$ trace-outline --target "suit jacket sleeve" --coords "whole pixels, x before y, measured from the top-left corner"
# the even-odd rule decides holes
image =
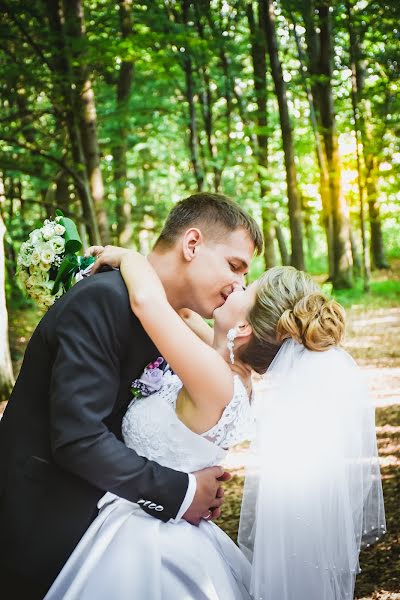
[[[51,443],[54,461],[63,468],[86,480],[102,490],[109,491],[134,502],[146,500],[148,509],[158,507],[150,513],[165,521],[176,516],[185,496],[188,484],[187,474],[163,467],[138,455],[115,437],[105,425],[103,421],[112,411],[120,386],[120,363],[127,335],[133,335],[132,319],[136,319],[131,311],[125,290],[106,285],[102,276],[94,276],[98,281],[79,288],[65,303],[57,318],[54,361],[50,390],[50,413]]]

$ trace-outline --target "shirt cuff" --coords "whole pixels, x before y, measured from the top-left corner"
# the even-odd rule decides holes
[[[179,511],[174,519],[170,519],[170,522],[175,523],[179,522],[187,510],[188,510],[192,503],[196,492],[197,487],[197,483],[196,478],[193,474],[188,474],[189,481],[187,491]]]

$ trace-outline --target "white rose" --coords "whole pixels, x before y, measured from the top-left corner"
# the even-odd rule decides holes
[[[34,245],[40,241],[42,241],[42,234],[40,230],[41,229],[36,229],[32,231],[29,236],[29,240],[32,245]]]
[[[51,246],[46,244],[46,248],[43,249],[40,253],[40,258],[43,265],[51,265],[55,257],[55,254]]]
[[[31,256],[31,265],[38,265],[41,259],[41,256],[39,251],[35,249],[32,253]]]
[[[25,253],[21,254],[20,255],[20,265],[21,263],[24,267],[29,268],[31,264],[31,258],[29,254]]]
[[[57,235],[48,241],[48,244],[55,254],[60,254],[64,252],[65,247],[65,243],[64,239],[60,236]]]
[[[54,234],[54,227],[53,223],[49,222],[43,227],[42,226],[41,232],[45,240],[48,240],[52,238]]]
[[[47,263],[41,262],[40,265],[41,270],[45,271],[49,271],[52,265],[52,263]]]
[[[65,227],[58,223],[54,226],[54,231],[55,235],[60,236],[62,236],[63,235],[65,231]]]
[[[30,268],[30,274],[35,276],[39,282],[46,283],[49,279],[48,269],[48,265],[47,264],[44,269],[44,267],[41,263],[40,265],[33,267]]]
[[[38,279],[37,275],[30,275],[26,281],[26,284],[25,284],[28,289],[31,288],[35,288],[40,284],[40,280]]]

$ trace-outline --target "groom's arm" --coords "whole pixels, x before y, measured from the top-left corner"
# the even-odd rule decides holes
[[[188,478],[187,474],[163,467],[138,455],[115,437],[104,424],[104,420],[111,414],[117,396],[120,383],[120,361],[128,336],[134,334],[133,319],[125,289],[113,288],[107,284],[103,276],[95,276],[90,284],[83,285],[64,301],[64,305],[59,313],[56,328],[55,358],[51,376],[50,411],[51,444],[54,459],[62,468],[75,474],[102,490],[106,490],[135,502],[144,500],[154,515],[165,521],[176,516],[188,489]]]

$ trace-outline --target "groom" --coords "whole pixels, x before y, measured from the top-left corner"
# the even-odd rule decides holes
[[[0,425],[0,589],[3,597],[31,599],[42,598],[97,513],[97,502],[107,490],[140,505],[149,514],[164,521],[183,518],[196,525],[202,517],[217,516],[222,502],[219,477],[224,478],[222,468],[214,467],[188,475],[159,465],[140,456],[123,444],[121,436],[121,421],[131,399],[130,384],[159,354],[131,310],[125,285],[118,271],[98,273],[78,283],[51,308],[39,323],[27,347],[21,371]],[[231,200],[219,195],[196,194],[178,203],[172,211],[149,258],[164,284],[170,304],[176,309],[189,308],[208,318],[243,281],[253,254],[262,250],[262,235],[255,221]]]

